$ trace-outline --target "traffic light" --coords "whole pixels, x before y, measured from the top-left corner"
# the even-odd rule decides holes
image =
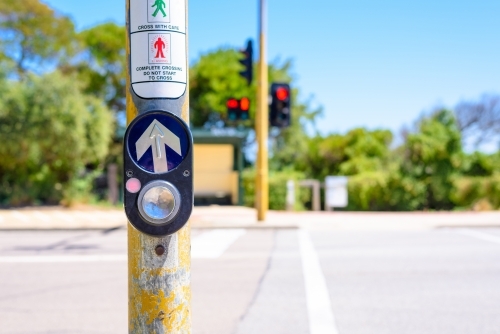
[[[227,109],[227,116],[229,121],[235,121],[239,119],[239,113],[240,115],[239,106],[239,102],[237,99],[231,98],[229,99],[228,99],[226,103]]]
[[[244,56],[244,58],[238,61],[246,68],[243,71],[239,72],[241,76],[245,78],[247,81],[248,85],[251,85],[253,77],[253,51],[252,40],[248,40],[246,49],[240,51]]]
[[[281,128],[290,126],[291,120],[291,103],[290,86],[285,83],[272,83],[270,88],[271,92],[270,119],[270,125]]]
[[[243,120],[248,120],[249,118],[249,114],[250,102],[249,98],[245,97],[244,97],[240,99],[240,119]]]
[[[229,121],[233,121],[242,120],[244,121],[249,119],[250,101],[248,97],[244,97],[239,100],[234,98],[229,98],[226,103],[227,109],[227,117]]]

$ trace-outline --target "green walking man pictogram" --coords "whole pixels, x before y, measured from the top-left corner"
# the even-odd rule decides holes
[[[163,16],[164,17],[168,16],[167,15],[164,10],[164,9],[166,6],[165,1],[163,0],[155,0],[155,2],[152,7],[156,7],[156,9],[152,15],[154,17],[156,17],[159,11],[160,13],[160,10]]]

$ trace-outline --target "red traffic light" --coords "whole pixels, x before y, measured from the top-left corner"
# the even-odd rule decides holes
[[[289,96],[289,90],[283,87],[278,87],[276,91],[276,95],[277,99],[281,101],[285,101]]]
[[[242,97],[240,101],[240,109],[243,111],[248,111],[250,106],[250,100],[246,97]]]
[[[228,99],[227,102],[227,107],[231,109],[235,109],[239,107],[238,106],[239,104],[237,99]]]
[[[285,83],[272,83],[270,88],[271,96],[269,115],[270,125],[275,127],[284,128],[290,126],[291,120],[291,90],[289,84]]]

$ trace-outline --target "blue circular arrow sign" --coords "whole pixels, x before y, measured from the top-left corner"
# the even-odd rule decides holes
[[[146,113],[137,117],[129,126],[125,140],[128,152],[131,158],[138,166],[146,171],[157,174],[166,173],[176,168],[184,159],[187,155],[190,148],[190,133],[183,121],[169,112],[156,111]]]

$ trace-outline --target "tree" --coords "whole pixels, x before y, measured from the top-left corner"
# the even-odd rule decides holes
[[[238,74],[241,70],[241,65],[238,61],[241,57],[240,53],[234,49],[223,48],[203,54],[190,68],[190,93],[191,123],[195,126],[199,127],[204,125],[214,113],[218,118],[225,119],[227,98],[236,98],[247,97],[251,100],[250,107],[250,117],[253,118],[255,113],[255,84],[248,88],[246,81]]]
[[[333,134],[326,136],[317,135],[307,140],[307,149],[302,157],[296,161],[296,165],[298,169],[305,172],[310,177],[319,179],[323,179],[327,176],[332,175],[345,175],[349,176],[367,172],[377,172],[385,169],[390,159],[390,145],[392,141],[392,133],[388,130],[376,130],[370,131],[363,128],[355,128],[344,135],[338,134]]]
[[[453,204],[450,198],[453,187],[454,178],[461,175],[463,168],[464,154],[462,148],[460,131],[454,115],[450,110],[439,110],[430,117],[422,119],[419,123],[417,132],[409,135],[404,146],[405,153],[400,172],[403,178],[409,178],[417,183],[421,182],[425,188],[425,194],[420,209],[451,209]]]
[[[14,74],[22,77],[29,71],[42,73],[62,59],[68,58],[76,47],[78,43],[75,37],[74,25],[69,18],[56,12],[45,4],[37,0],[1,0],[0,5],[0,59],[3,58],[12,64]]]
[[[271,141],[270,154],[271,152],[270,168],[275,170],[292,169],[296,168],[297,162],[301,161],[306,153],[309,149],[308,144],[309,136],[306,130],[315,131],[315,120],[322,112],[322,107],[311,108],[311,99],[304,102],[299,99],[300,95],[300,89],[294,83],[294,78],[292,74],[293,64],[291,60],[286,60],[281,63],[277,60],[269,66],[269,82],[288,83],[291,88],[291,122],[290,126],[282,129],[271,129],[270,136]]]
[[[479,101],[465,101],[458,104],[455,108],[455,112],[459,128],[461,132],[465,144],[472,144],[473,149],[477,149],[481,144],[491,142],[493,139],[498,141],[500,133],[500,96],[496,95],[483,95]]]
[[[0,90],[0,161],[0,202],[16,205],[37,203],[58,203],[66,192],[71,192],[71,187],[84,175],[85,167],[98,168],[108,152],[108,146],[113,131],[111,114],[108,108],[99,100],[81,93],[73,78],[68,78],[57,72],[41,76],[27,75],[25,80],[19,82],[2,80],[1,84],[4,89]]]
[[[78,38],[80,42],[80,49],[77,57],[72,61],[61,66],[62,71],[67,74],[76,74],[86,94],[93,95],[106,102],[107,106],[116,113],[124,112],[125,108],[125,97],[126,71],[127,61],[125,39],[126,30],[124,26],[117,25],[114,23],[104,23],[93,27],[83,31],[78,34]]]

